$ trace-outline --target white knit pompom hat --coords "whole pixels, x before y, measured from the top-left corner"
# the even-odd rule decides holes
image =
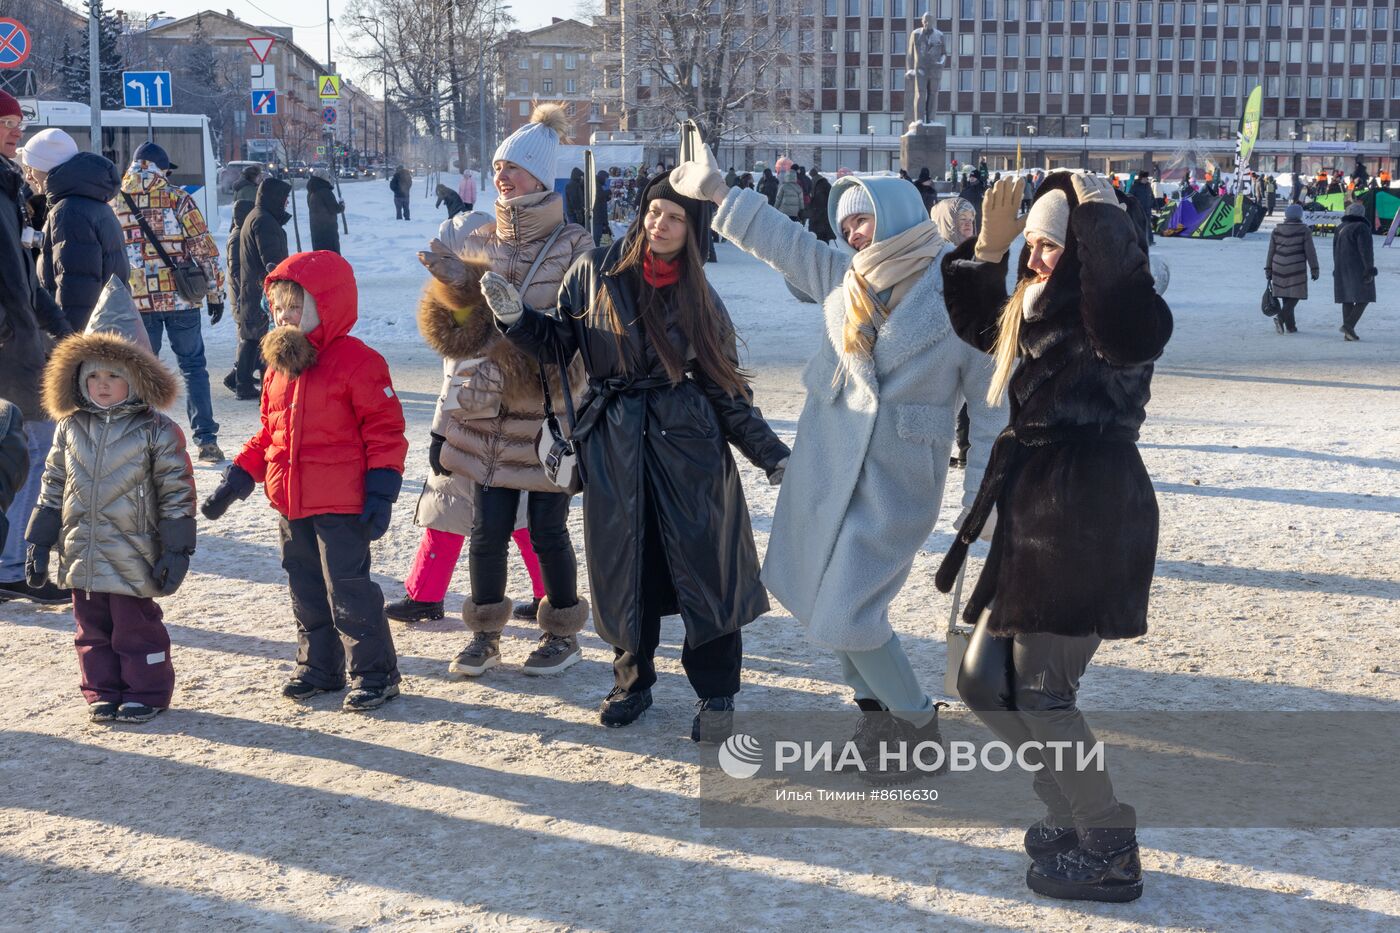
[[[504,140],[495,151],[492,162],[509,161],[526,170],[549,191],[554,184],[558,147],[562,139],[568,135],[570,129],[564,109],[559,104],[540,104],[535,107],[529,122]]]

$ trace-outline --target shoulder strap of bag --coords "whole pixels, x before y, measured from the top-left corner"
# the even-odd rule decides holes
[[[561,223],[549,236],[527,272],[519,288],[522,299],[543,261],[565,228],[566,224]],[[561,369],[561,385],[565,394],[566,405],[571,431],[575,426],[572,394],[569,390],[569,382],[567,376],[567,368],[563,362],[561,353],[559,361]],[[539,366],[539,374],[543,390],[546,419],[557,425],[557,418],[553,409],[551,396],[544,367],[542,362]]]
[[[147,240],[151,244],[165,264],[173,270],[177,267],[164,248],[159,239],[149,225],[141,212],[128,192],[121,192],[128,207],[140,226]]]

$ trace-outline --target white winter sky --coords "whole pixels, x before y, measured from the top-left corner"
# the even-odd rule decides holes
[[[220,12],[230,9],[237,18],[256,25],[294,26],[296,42],[318,60],[324,60],[326,47],[326,0],[144,0],[143,4],[130,0],[108,0],[109,7],[179,18],[205,10]],[[519,29],[532,29],[548,24],[552,17],[566,18],[577,15],[578,0],[508,0]],[[340,18],[346,3],[342,0],[330,0],[330,14],[344,35],[344,39],[333,30],[331,38],[339,70],[368,87],[374,86],[356,68],[343,50],[352,36],[348,23],[341,23]],[[79,6],[74,0],[69,0],[70,5]]]

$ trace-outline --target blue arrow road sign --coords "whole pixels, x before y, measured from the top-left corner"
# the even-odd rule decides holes
[[[169,71],[151,71],[149,72],[122,72],[122,80],[124,95],[124,106],[128,108],[168,108],[172,107],[173,88]]]
[[[251,112],[256,115],[277,115],[277,110],[276,90],[252,90],[251,95]]]

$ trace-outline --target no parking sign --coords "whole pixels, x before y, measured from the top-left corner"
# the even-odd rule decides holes
[[[14,19],[0,18],[0,68],[16,68],[22,65],[28,58],[32,47],[29,33],[23,25]]]

